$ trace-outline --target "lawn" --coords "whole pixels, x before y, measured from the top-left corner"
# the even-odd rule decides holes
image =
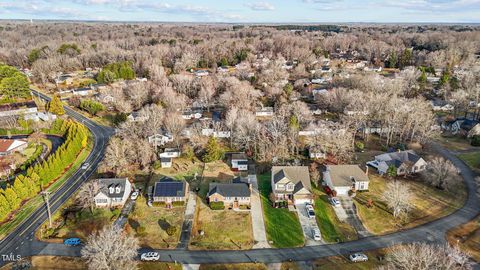
[[[369,260],[365,262],[352,263],[348,258],[348,255],[342,256],[335,256],[324,258],[317,260],[312,263],[313,266],[312,269],[317,270],[323,269],[336,270],[366,270],[375,269],[387,262],[384,260],[381,261],[377,258],[385,256],[387,250],[383,249],[382,250],[378,250],[363,252],[368,256]]]
[[[304,238],[302,229],[296,213],[283,208],[273,208],[269,200],[269,195],[271,192],[271,178],[270,173],[265,173],[267,174],[258,175],[259,187],[264,214],[265,226],[267,237],[273,247],[282,248],[303,246],[304,242]]]
[[[320,229],[322,235],[322,239],[326,242],[332,243],[333,242],[337,242],[337,240],[344,241],[349,241],[357,239],[357,235],[353,227],[346,223],[339,220],[334,211],[331,205],[328,201],[328,196],[324,192],[314,188],[314,192],[316,196],[315,201],[315,211],[317,223]]]
[[[406,218],[393,219],[391,211],[381,199],[381,194],[384,192],[387,181],[394,181],[372,174],[368,178],[370,178],[369,191],[358,193],[354,201],[357,208],[358,214],[364,225],[371,233],[379,235],[410,228],[426,223],[447,215],[462,206],[466,195],[463,185],[457,189],[457,194],[437,189],[427,185],[420,181],[416,181],[399,178],[396,181],[401,181],[410,186],[412,194],[412,201],[413,207]],[[367,207],[367,203],[370,198],[373,202],[374,206],[370,208]]]
[[[474,170],[478,172],[480,171],[480,150],[479,152],[475,152],[459,154],[458,157],[461,159]]]
[[[203,173],[203,178],[206,179],[214,179],[222,181],[223,180],[229,180],[235,177],[235,173],[231,170],[230,166],[220,159],[219,161],[209,162],[211,163],[206,163],[205,166]]]
[[[237,264],[201,264],[199,270],[251,270],[266,270],[268,269],[265,264],[244,263],[241,263]]]
[[[174,158],[171,168],[160,168],[155,170],[154,173],[160,175],[171,177],[178,180],[192,180],[196,172],[199,177],[201,175],[203,168],[203,163],[197,159],[193,161],[189,159],[185,158]]]
[[[199,198],[197,198],[197,203],[195,217],[192,228],[192,234],[189,247],[191,249],[206,249],[229,250],[251,249],[254,243],[250,213],[249,211],[216,210],[212,210]],[[203,231],[204,235],[200,235],[199,231]]]
[[[461,250],[469,254],[475,261],[480,262],[480,217],[478,217],[473,220],[469,222],[451,230],[447,234],[447,239],[450,244],[459,246]]]
[[[443,136],[438,136],[438,138],[436,138],[437,143],[438,142],[444,147],[450,150],[455,151],[462,151],[474,149],[479,149],[480,151],[480,148],[478,147],[471,146],[468,140],[462,137],[456,136],[447,137]]]
[[[139,197],[137,200],[134,211],[130,214],[128,222],[130,228],[137,233],[136,234],[142,247],[159,248],[175,248],[179,241],[184,214],[185,207],[178,206],[171,209],[168,209],[163,206],[148,207],[144,197]],[[168,235],[166,231],[169,226],[172,226],[176,228],[175,234]]]

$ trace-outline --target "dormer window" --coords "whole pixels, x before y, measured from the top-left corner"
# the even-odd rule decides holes
[[[291,183],[287,185],[286,189],[289,191],[293,191],[295,187],[295,185]]]
[[[115,188],[111,185],[109,188],[109,193],[112,194],[115,192]]]
[[[120,185],[117,185],[115,188],[115,193],[119,194],[121,192],[121,188]]]

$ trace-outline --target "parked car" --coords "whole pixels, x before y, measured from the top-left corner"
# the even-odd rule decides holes
[[[77,246],[81,244],[81,240],[78,238],[69,238],[64,240],[64,244],[68,246]]]
[[[340,202],[338,198],[332,197],[328,199],[330,200],[329,201],[331,205],[336,207],[339,206],[340,206]]]
[[[131,201],[132,200],[136,200],[139,194],[139,192],[137,191],[135,191],[133,192],[132,193],[130,196]]]
[[[141,254],[141,260],[144,261],[158,261],[160,259],[160,255],[156,252],[149,252]]]
[[[82,164],[81,169],[84,170],[89,169],[87,168],[91,165],[87,162],[86,162]]]
[[[315,214],[313,206],[311,204],[307,204],[306,207],[306,213],[309,219],[310,218],[315,218]]]
[[[350,261],[353,262],[361,262],[368,261],[368,256],[363,253],[354,253],[349,256]]]
[[[319,229],[317,228],[313,228],[312,231],[312,235],[314,240],[317,241],[321,241],[321,234]]]

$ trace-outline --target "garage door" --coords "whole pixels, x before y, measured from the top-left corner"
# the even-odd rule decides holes
[[[311,200],[307,198],[302,198],[298,199],[295,199],[295,204],[304,204],[308,202],[311,202]]]
[[[337,192],[337,196],[347,196],[350,189],[350,187],[336,187],[333,189]]]

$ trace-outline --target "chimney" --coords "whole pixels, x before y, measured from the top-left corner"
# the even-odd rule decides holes
[[[366,165],[366,170],[365,174],[368,176],[369,171],[369,167],[370,166]]]

